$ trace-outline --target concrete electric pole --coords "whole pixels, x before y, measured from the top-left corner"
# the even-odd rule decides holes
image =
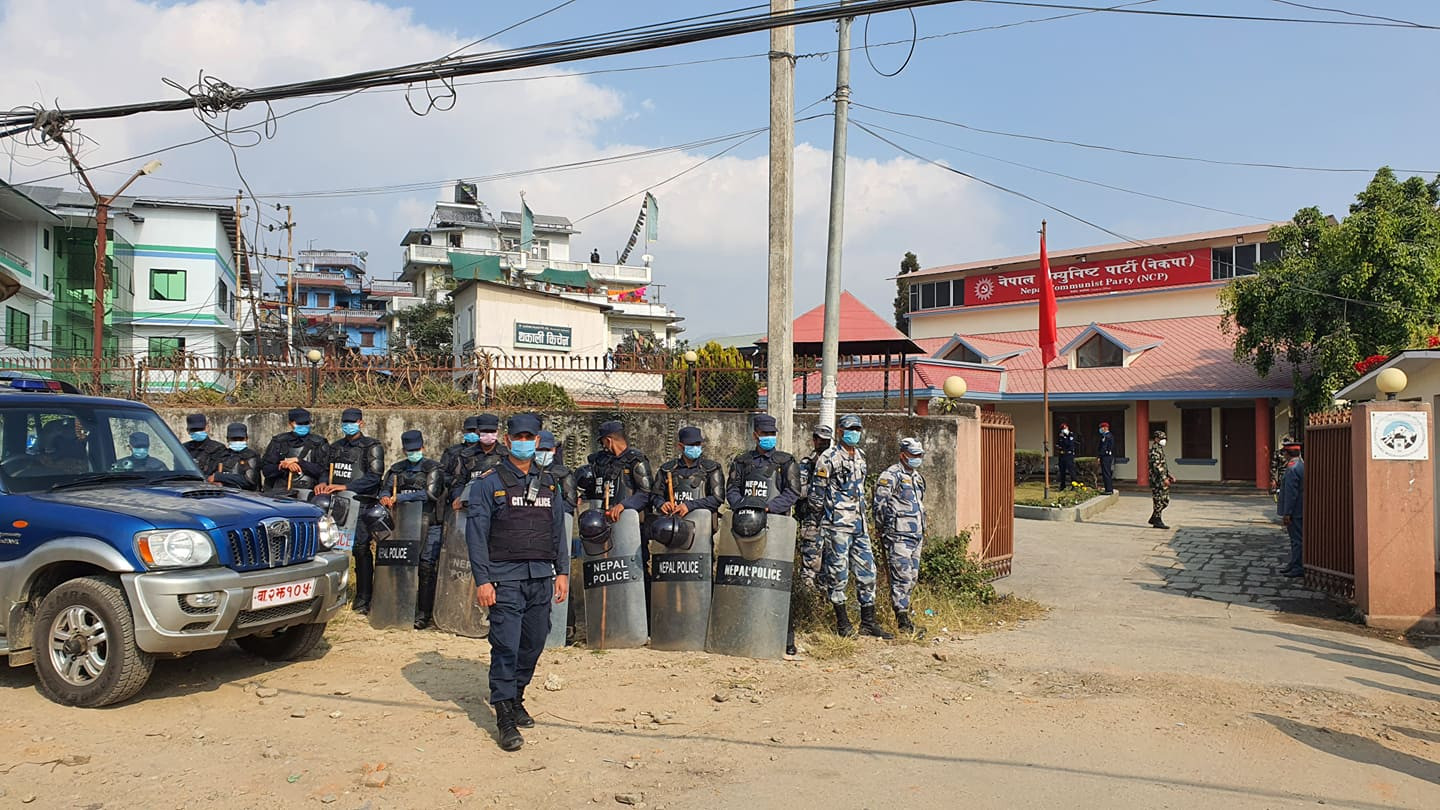
[[[794,438],[793,353],[793,241],[794,85],[794,28],[789,26],[770,29],[769,217],[768,252],[767,411],[777,420],[777,436],[782,444],[788,444]],[[787,14],[793,10],[793,0],[771,0],[771,16]]]
[[[840,302],[842,286],[842,257],[843,239],[850,70],[850,29],[853,18],[843,17],[838,20],[837,78],[836,83],[831,187],[825,286],[822,355],[822,386],[819,424],[833,427],[836,415]],[[842,7],[849,0],[842,0]]]

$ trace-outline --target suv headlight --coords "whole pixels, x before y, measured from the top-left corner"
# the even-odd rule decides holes
[[[326,514],[319,519],[318,528],[318,541],[321,547],[326,550],[332,550],[340,539],[340,531],[336,523],[330,515]]]
[[[147,531],[136,534],[135,539],[140,558],[151,568],[193,567],[206,564],[215,558],[215,550],[210,538],[200,532],[188,529]]]

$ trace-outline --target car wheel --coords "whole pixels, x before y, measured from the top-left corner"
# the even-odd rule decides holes
[[[65,705],[89,708],[104,706],[127,700],[142,688],[153,670],[154,658],[137,647],[132,615],[123,591],[115,580],[105,577],[86,577],[64,582],[44,596],[36,615],[33,642],[40,691],[53,701]]]
[[[244,651],[271,661],[292,661],[301,658],[310,652],[322,638],[326,628],[326,623],[316,623],[291,626],[268,635],[257,635],[238,638],[235,643]]]

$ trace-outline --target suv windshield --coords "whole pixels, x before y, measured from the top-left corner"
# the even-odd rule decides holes
[[[203,478],[199,470],[176,437],[154,411],[130,407],[109,407],[87,403],[77,404],[57,397],[54,402],[0,403],[0,491],[16,493],[43,491],[69,484],[77,486],[145,483],[183,475]]]

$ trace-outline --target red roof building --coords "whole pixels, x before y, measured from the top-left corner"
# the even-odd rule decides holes
[[[867,307],[848,291],[843,291],[840,298],[839,337],[839,351],[842,356],[871,355],[909,355],[922,353],[920,347],[886,320]],[[823,304],[799,316],[793,323],[792,341],[795,356],[820,356],[822,347],[824,328],[825,309]],[[756,342],[764,348],[768,339],[763,338]]]

